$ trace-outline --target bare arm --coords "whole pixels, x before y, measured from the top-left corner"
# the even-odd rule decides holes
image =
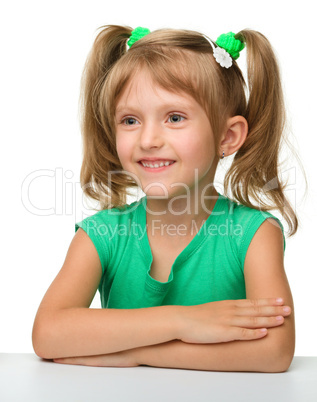
[[[33,343],[35,351],[40,357],[51,358],[113,354],[119,351],[132,350],[146,352],[146,346],[160,344],[161,347],[176,339],[194,343],[228,342],[235,339],[245,340],[261,338],[266,335],[259,330],[263,327],[271,328],[282,324],[274,319],[278,315],[287,315],[273,299],[263,299],[256,302],[251,300],[208,303],[198,306],[167,306],[128,310],[106,309],[88,309],[101,279],[101,270],[99,258],[95,248],[88,236],[80,229],[76,234],[71,244],[61,271],[47,292],[40,306],[35,320],[33,334]],[[161,363],[155,361],[152,365],[165,366],[168,362],[169,356],[163,354]],[[183,346],[198,346],[182,342]],[[186,359],[185,351],[181,356]],[[141,364],[152,364],[146,362]]]
[[[280,229],[266,220],[260,227],[251,243],[247,253],[245,264],[245,275],[247,298],[256,300],[265,297],[282,296],[286,304],[291,307],[292,313],[282,320],[283,325],[268,329],[268,335],[260,339],[247,341],[235,341],[226,343],[204,344],[205,345],[187,343],[177,340],[158,345],[135,349],[130,351],[125,355],[117,356],[113,355],[108,361],[104,359],[104,364],[115,365],[117,361],[119,365],[140,364],[161,367],[182,368],[202,370],[280,372],[287,370],[293,358],[295,345],[295,337],[294,310],[292,296],[283,265],[283,240]]]
[[[99,309],[88,309],[98,287],[102,272],[98,254],[91,240],[83,230],[79,228],[72,241],[62,268],[46,293],[40,305],[35,319],[32,336],[34,351],[41,357],[50,359],[59,357],[74,356],[82,356],[105,353],[109,353],[141,346],[166,342],[175,338],[173,331],[176,325],[175,319],[177,306],[158,307],[129,310]]]

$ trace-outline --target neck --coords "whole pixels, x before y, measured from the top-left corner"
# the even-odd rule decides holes
[[[147,209],[146,214],[148,227],[153,227],[154,225],[157,229],[161,228],[161,234],[165,233],[170,227],[170,231],[174,230],[177,234],[177,228],[185,232],[194,225],[199,228],[207,219],[212,212],[218,198],[218,194],[215,188],[212,185],[209,192],[202,197],[195,194],[187,196],[175,196],[174,198],[162,199],[155,199],[148,196],[147,199]]]

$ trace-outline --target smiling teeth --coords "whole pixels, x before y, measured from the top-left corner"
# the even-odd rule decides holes
[[[170,165],[171,164],[175,162],[167,162],[169,161],[157,163],[151,164],[153,163],[146,163],[142,161],[141,162],[144,167],[156,168]]]

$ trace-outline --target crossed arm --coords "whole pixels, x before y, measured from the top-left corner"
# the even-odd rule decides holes
[[[35,351],[40,357],[51,359],[61,363],[121,367],[142,365],[203,370],[280,372],[287,370],[293,358],[295,342],[294,313],[292,297],[283,266],[283,241],[281,230],[267,219],[260,227],[249,246],[244,266],[247,300],[215,302],[196,306],[166,306],[132,310],[92,309],[88,308],[97,289],[101,275],[100,261],[94,246],[83,230],[79,229],[71,244],[62,269],[47,292],[39,308],[33,330],[33,343]],[[284,311],[284,306],[289,306],[291,311]],[[276,297],[282,297],[283,301],[277,302]],[[267,332],[261,332],[261,328],[267,328]]]

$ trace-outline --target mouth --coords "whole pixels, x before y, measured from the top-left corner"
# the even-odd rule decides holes
[[[145,170],[150,171],[162,171],[167,169],[171,167],[175,162],[176,161],[163,161],[165,160],[159,161],[154,161],[152,162],[144,160],[142,160],[138,162]]]

